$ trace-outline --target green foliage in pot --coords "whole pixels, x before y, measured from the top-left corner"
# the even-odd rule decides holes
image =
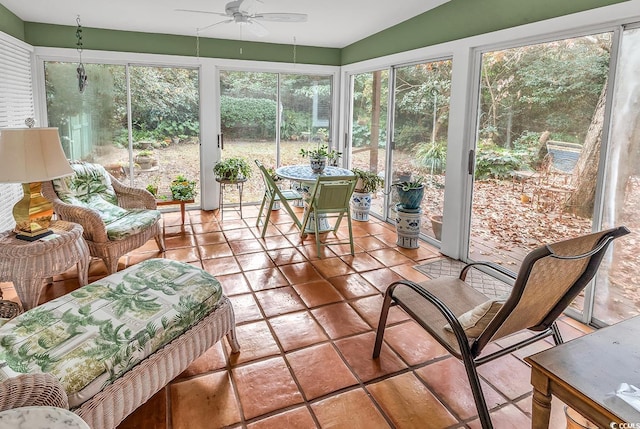
[[[251,177],[252,170],[250,165],[244,158],[230,158],[221,160],[215,164],[213,171],[218,178],[234,181],[242,179],[247,179]]]
[[[172,195],[172,199],[181,201],[194,200],[196,193],[195,189],[196,185],[195,181],[187,179],[184,175],[178,175],[171,183],[170,188]]]
[[[330,150],[327,145],[320,145],[314,149],[308,149],[300,148],[300,155],[304,157],[315,158],[319,158],[326,157],[330,160],[337,160],[342,154],[342,153],[332,149]]]
[[[395,186],[403,191],[408,191],[412,189],[419,189],[423,187],[424,187],[425,179],[421,176],[417,176],[416,178],[409,181],[404,181],[393,184]]]
[[[384,180],[379,176],[373,172],[360,169],[354,167],[352,170],[354,174],[359,180],[356,187],[355,191],[362,193],[372,193],[377,191],[384,184]]]

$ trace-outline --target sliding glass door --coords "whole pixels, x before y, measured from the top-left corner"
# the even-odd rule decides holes
[[[622,36],[612,108],[611,130],[609,139],[608,160],[604,183],[603,202],[603,228],[620,225],[625,225],[631,230],[631,234],[614,242],[613,249],[603,261],[595,283],[594,293],[593,318],[605,324],[611,324],[640,314],[640,292],[638,278],[638,266],[640,266],[640,253],[637,246],[640,223],[638,216],[640,197],[640,91],[640,28],[633,28],[623,31]]]
[[[393,68],[393,103],[391,171],[386,179],[392,183],[408,180],[424,182],[425,191],[422,206],[421,233],[440,241],[443,221],[443,214],[446,163],[448,139],[448,119],[451,79],[452,60],[443,60]],[[390,209],[395,211],[395,206],[398,201],[392,187],[390,202]]]
[[[309,162],[301,157],[300,150],[323,145],[332,146],[332,76],[238,71],[220,71],[220,120],[223,143],[221,158],[241,157],[249,161],[255,173],[244,185],[243,202],[255,202],[261,200],[263,193],[263,183],[255,167],[254,160],[258,159],[268,168]],[[229,193],[225,198],[225,203],[238,202],[238,194]]]
[[[77,63],[49,62],[45,64],[45,74],[48,122],[50,126],[58,127],[65,152],[70,159],[87,161],[103,165],[115,177],[131,185],[144,188],[148,186],[158,188],[158,199],[170,199],[170,182],[180,175],[196,182],[199,194],[200,168],[198,71],[193,68],[132,66],[103,64],[85,64],[90,83],[82,93],[77,89],[75,77]],[[130,118],[128,99],[130,99]]]
[[[517,272],[524,255],[537,246],[592,231],[600,148],[602,136],[612,33],[603,33],[483,53],[481,60],[479,107],[468,258],[477,261],[491,261]]]

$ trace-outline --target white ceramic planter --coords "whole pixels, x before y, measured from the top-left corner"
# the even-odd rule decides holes
[[[395,209],[396,215],[396,222],[397,240],[396,244],[401,247],[413,249],[419,247],[419,238],[422,213],[421,209],[409,211],[405,211],[400,209],[397,204]]]
[[[351,199],[351,219],[358,221],[368,221],[371,207],[372,197],[372,193],[366,193],[354,192]]]

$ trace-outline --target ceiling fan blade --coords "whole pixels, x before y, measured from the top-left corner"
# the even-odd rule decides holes
[[[259,13],[251,17],[253,18],[265,21],[280,22],[307,22],[307,14],[293,13]]]
[[[238,5],[238,11],[243,14],[246,15],[254,15],[256,12],[256,6],[258,2],[262,3],[261,1],[257,0],[240,0],[240,2]]]
[[[220,21],[209,25],[201,28],[197,28],[198,32],[203,32],[201,31],[207,30],[211,28],[220,24],[225,24],[234,22],[233,18],[228,20]]]
[[[201,10],[181,9],[174,9],[174,11],[184,12],[199,13],[210,14],[227,17],[227,15],[222,13],[206,11]]]
[[[267,29],[260,23],[256,21],[252,20],[248,20],[247,22],[241,23],[241,25],[247,25],[248,30],[252,32],[255,35],[259,37],[263,37],[267,35],[269,33]]]

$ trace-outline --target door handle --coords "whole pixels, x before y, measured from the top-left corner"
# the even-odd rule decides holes
[[[218,135],[218,148],[222,150],[224,150],[224,141],[223,134],[221,133],[219,134]]]
[[[468,159],[468,173],[471,175],[475,174],[474,173],[475,156],[475,152],[474,150],[470,150],[469,152]]]

